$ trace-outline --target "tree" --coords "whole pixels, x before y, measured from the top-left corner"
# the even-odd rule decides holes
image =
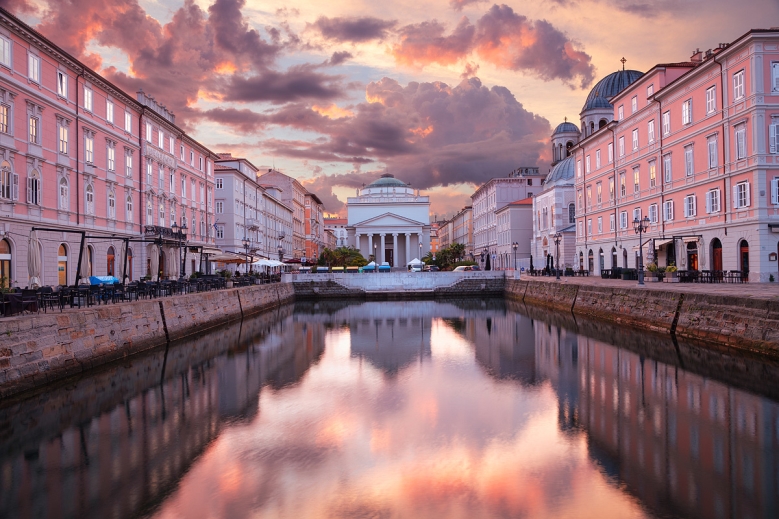
[[[334,250],[326,248],[322,252],[318,261],[318,265],[343,266],[365,266],[368,262],[357,249],[350,247],[340,247]]]

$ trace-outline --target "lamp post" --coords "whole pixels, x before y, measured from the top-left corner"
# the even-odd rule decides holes
[[[486,249],[485,249],[480,252],[481,263],[484,264],[485,259]],[[484,265],[481,266],[484,268]]]
[[[283,260],[284,249],[280,242],[277,249],[279,257],[279,261],[282,262]]]
[[[245,255],[246,259],[245,264],[245,272],[247,276],[248,274],[248,260],[249,250],[251,245],[251,241],[246,237],[244,237],[242,241],[243,248],[245,249]]]
[[[174,222],[171,228],[173,234],[177,241],[179,258],[178,259],[179,272],[178,273],[179,278],[183,276],[184,267],[181,254],[182,244],[185,238],[187,228],[185,224],[180,227]]]
[[[517,242],[513,242],[512,245],[512,247],[514,255],[514,270],[517,270],[517,265],[516,256],[517,252],[518,244]]]
[[[374,243],[374,256],[373,254],[374,260],[373,259],[374,264],[374,273],[378,273],[377,251],[377,244]]]
[[[559,280],[560,278],[559,254],[559,245],[562,238],[562,234],[558,231],[553,237],[556,247],[556,257],[557,255],[556,264],[557,262],[556,269],[556,279]]]
[[[639,235],[639,253],[638,276],[638,285],[643,286],[644,284],[643,261],[643,256],[642,235],[648,228],[650,221],[648,217],[644,217],[643,219],[634,219],[633,224],[634,231]]]

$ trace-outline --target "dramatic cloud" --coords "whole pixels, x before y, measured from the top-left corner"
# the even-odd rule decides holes
[[[525,71],[547,81],[558,79],[566,83],[584,88],[593,83],[595,72],[590,56],[577,48],[577,44],[546,20],[533,21],[516,13],[507,5],[495,5],[473,25],[465,16],[450,34],[446,35],[446,28],[435,20],[406,26],[400,29],[400,42],[393,47],[392,51],[398,63],[422,65],[433,63],[448,65],[474,55],[499,67],[519,71]]]
[[[473,4],[485,2],[488,0],[449,0],[449,4],[451,8],[459,12],[466,6],[470,4]]]
[[[315,67],[310,65],[301,65],[288,68],[286,72],[279,72],[268,70],[261,74],[248,77],[233,76],[222,90],[226,101],[249,102],[265,101],[275,103],[283,103],[307,99],[328,100],[341,96],[343,92],[340,86],[340,77],[317,72]]]
[[[378,39],[384,39],[387,35],[389,30],[395,26],[397,22],[370,17],[350,18],[334,18],[320,17],[313,25],[325,38],[345,42],[363,42]]]

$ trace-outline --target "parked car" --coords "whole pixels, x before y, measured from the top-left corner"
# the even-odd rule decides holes
[[[440,269],[435,265],[427,265],[424,267],[424,271],[427,272],[438,272]]]
[[[471,271],[473,270],[472,266],[458,266],[452,271],[456,272],[460,272]]]
[[[475,271],[481,271],[481,268],[477,265],[471,265],[470,268],[470,270]]]

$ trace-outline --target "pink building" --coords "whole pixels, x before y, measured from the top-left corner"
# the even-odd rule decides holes
[[[87,258],[80,276],[113,275],[121,279],[124,268],[123,244],[127,245],[126,275],[132,280],[148,274],[150,252],[155,246],[160,255],[160,274],[174,276],[180,272],[179,256],[189,252],[185,273],[200,269],[199,252],[213,243],[213,153],[187,135],[175,123],[175,116],[141,91],[133,98],[4,10],[0,9],[0,215],[0,275],[17,286],[28,286],[27,253],[31,229],[38,228],[38,242],[42,258],[41,282],[45,285],[75,284],[82,232],[87,233]],[[186,247],[181,248],[181,234],[170,231],[175,222],[176,228],[187,227]]]
[[[696,51],[688,62],[657,65],[609,100],[613,106],[614,120],[588,135],[570,150],[576,162],[576,265],[597,274],[604,269],[636,266],[639,250],[638,236],[633,230],[633,220],[648,217],[650,223],[642,245],[645,263],[656,260],[659,267],[674,264],[681,270],[736,270],[748,273],[749,282],[769,281],[769,277],[779,278],[779,150],[776,142],[779,124],[779,31],[755,29],[733,42],[705,52]]]

